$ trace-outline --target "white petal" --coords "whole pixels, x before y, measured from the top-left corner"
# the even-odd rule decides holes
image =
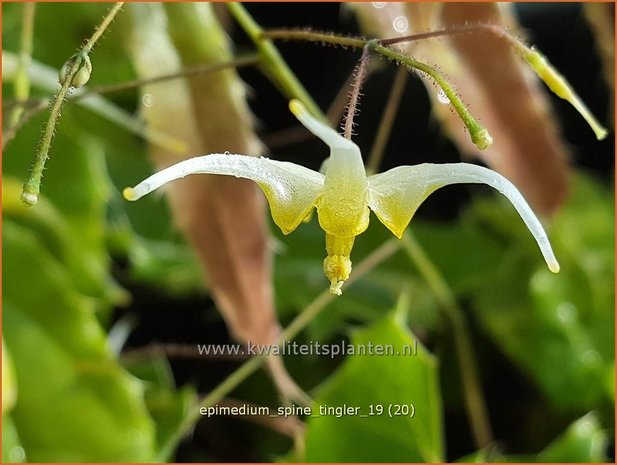
[[[300,101],[294,99],[289,102],[289,109],[302,124],[304,126],[312,133],[327,145],[333,149],[357,149],[356,144],[347,139],[325,124],[312,116]]]
[[[559,267],[544,229],[527,203],[514,185],[501,175],[489,169],[466,163],[454,164],[426,164],[398,167],[381,174],[369,176],[369,206],[383,223],[396,235],[400,238],[419,205],[434,191],[447,185],[462,183],[477,183],[486,184],[498,190],[510,200],[536,240],[550,270],[555,273],[559,272]]]
[[[136,200],[169,182],[193,174],[208,174],[225,175],[253,180],[262,188],[269,202],[273,219],[285,234],[293,231],[314,206],[323,189],[324,175],[295,164],[244,155],[212,154],[185,160],[169,167],[151,176],[133,188],[126,188],[123,193],[126,200]]]

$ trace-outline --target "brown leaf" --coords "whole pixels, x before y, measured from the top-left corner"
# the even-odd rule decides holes
[[[195,250],[206,273],[215,300],[235,340],[271,344],[279,334],[279,327],[273,307],[271,283],[271,261],[264,198],[256,185],[250,181],[220,176],[191,176],[171,184],[166,191],[175,223]],[[253,131],[250,113],[246,104],[243,85],[233,68],[222,71],[146,86],[142,91],[153,104],[144,107],[143,113],[150,126],[161,128],[188,143],[186,155],[173,154],[152,144],[150,152],[158,170],[190,156],[226,151],[260,156],[262,147]],[[181,71],[185,67],[200,64],[215,64],[233,59],[224,33],[216,21],[210,5],[182,4],[162,6],[158,5],[132,4],[131,10],[135,17],[132,46],[133,59],[140,77],[145,78]]]

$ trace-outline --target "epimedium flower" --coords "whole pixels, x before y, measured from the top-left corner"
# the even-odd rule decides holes
[[[291,100],[289,109],[306,128],[330,147],[330,155],[320,173],[293,163],[237,154],[213,154],[191,158],[171,166],[151,176],[132,188],[126,188],[122,194],[128,200],[135,201],[167,183],[191,174],[209,174],[233,176],[252,180],[258,184],[268,200],[273,220],[284,234],[290,234],[316,207],[319,224],[324,231],[327,255],[324,261],[324,273],[330,281],[330,292],[340,296],[344,282],[349,278],[353,266],[350,257],[355,238],[368,228],[370,209],[396,237],[401,238],[415,212],[424,200],[436,190],[447,185],[462,183],[486,184],[496,189],[509,199],[536,240],[550,270],[556,274],[560,269],[543,227],[519,191],[505,178],[492,170],[468,163],[424,164],[397,167],[383,173],[367,176],[358,146],[312,116],[298,100]]]

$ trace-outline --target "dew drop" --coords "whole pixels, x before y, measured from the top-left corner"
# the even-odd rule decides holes
[[[372,2],[373,7],[377,9],[381,9],[385,7],[386,6],[386,2]]]
[[[393,21],[393,27],[395,31],[399,33],[403,33],[407,31],[408,29],[408,19],[403,16],[397,16]]]
[[[153,95],[149,93],[147,93],[142,96],[142,104],[147,107],[150,107],[154,105],[155,101],[155,99]]]
[[[25,452],[23,448],[19,446],[15,446],[9,450],[9,460],[12,462],[23,462],[25,458]]]

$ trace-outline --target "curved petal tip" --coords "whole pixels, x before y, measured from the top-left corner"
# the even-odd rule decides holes
[[[138,198],[133,188],[131,187],[127,187],[122,191],[123,196],[126,200],[133,201],[137,200]]]
[[[303,114],[306,113],[306,109],[302,103],[299,100],[295,99],[291,99],[289,103],[289,108],[292,113],[297,117],[298,117]]]

